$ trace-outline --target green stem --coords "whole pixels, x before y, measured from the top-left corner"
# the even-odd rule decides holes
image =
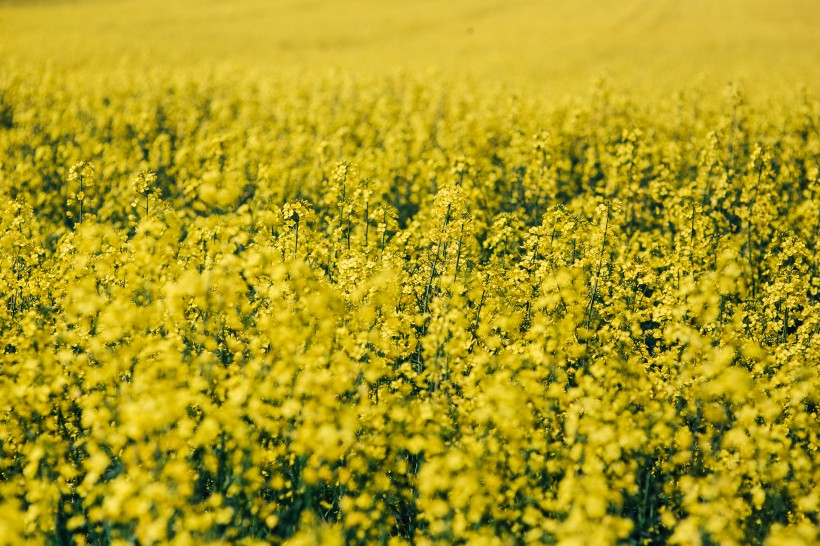
[[[587,311],[586,325],[586,329],[589,329],[595,299],[597,295],[598,284],[601,273],[608,229],[609,217],[609,206],[606,210],[605,225],[601,250],[593,287]]]

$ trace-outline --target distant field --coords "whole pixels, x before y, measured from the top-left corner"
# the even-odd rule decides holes
[[[115,65],[125,59],[151,65],[195,65],[232,62],[267,69],[325,70],[331,68],[364,72],[431,68],[453,74],[469,73],[482,77],[553,87],[586,85],[592,78],[603,74],[613,81],[645,88],[686,83],[699,76],[724,82],[734,78],[764,78],[769,85],[798,77],[807,82],[817,81],[820,62],[820,10],[813,0],[686,0],[564,1],[550,0],[390,1],[358,0],[301,1],[293,0],[179,1],[131,0],[66,1],[0,2],[0,53],[24,61],[50,59],[60,65]]]

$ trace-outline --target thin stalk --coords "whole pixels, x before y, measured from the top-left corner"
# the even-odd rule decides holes
[[[427,312],[429,308],[429,301],[432,289],[433,280],[436,278],[436,268],[440,258],[445,259],[446,257],[446,241],[443,241],[445,232],[450,220],[451,205],[448,205],[443,225],[441,229],[442,236],[436,246],[436,252],[431,269],[430,276],[424,294],[422,311]],[[444,257],[441,256],[443,252]]]
[[[694,248],[696,232],[695,227],[695,216],[696,210],[694,200],[692,202],[691,226],[690,239],[690,270],[694,272]]]
[[[473,336],[477,332],[478,324],[479,326],[480,314],[485,303],[486,289],[482,291],[482,292],[478,306],[476,312],[475,320],[472,329]]]
[[[440,245],[439,245],[431,268],[430,277],[426,286],[423,298],[422,312],[425,313],[429,310],[429,300],[432,288],[433,281],[435,277],[437,264],[439,259],[440,253]]]
[[[368,247],[369,225],[369,203],[366,199],[365,206],[365,225],[364,244],[364,248]]]
[[[298,214],[294,213],[295,221],[295,241],[294,256],[295,258],[298,252],[299,238],[299,218]]]
[[[457,277],[459,269],[459,266],[462,249],[463,236],[463,232],[464,226],[462,224],[458,242],[457,253],[455,264],[455,271],[453,279],[455,281]]]
[[[755,271],[755,267],[753,259],[752,238],[752,210],[758,194],[764,166],[761,161],[755,192],[748,206],[747,233],[747,257],[749,264],[752,289],[752,297],[756,297]]]
[[[589,327],[595,299],[597,295],[598,284],[600,276],[602,270],[603,260],[606,242],[606,238],[608,230],[609,216],[609,209],[607,206],[605,221],[605,225],[601,249],[596,273],[591,296],[587,311],[586,328],[588,331]]]
[[[383,212],[383,219],[384,229],[382,233],[381,248],[381,256],[383,257],[384,252],[386,244],[386,233],[387,221],[386,219],[387,213],[385,209]]]

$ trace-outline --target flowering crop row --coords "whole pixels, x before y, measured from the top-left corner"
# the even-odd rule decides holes
[[[0,79],[0,544],[312,543],[453,544],[813,544],[819,542],[820,468],[820,271],[820,105],[811,94],[755,107],[734,87],[723,97],[687,91],[674,100],[644,104],[596,85],[587,96],[559,106],[459,84],[403,78],[347,79],[339,75],[294,81],[124,73],[102,79],[56,72]]]

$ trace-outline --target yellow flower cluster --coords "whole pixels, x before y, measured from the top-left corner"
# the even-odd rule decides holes
[[[809,93],[759,106],[734,89],[727,99],[684,90],[675,104],[648,103],[595,90],[569,103],[518,102],[514,109],[502,92],[420,79],[308,77],[298,83],[213,74],[200,78],[152,72],[97,79],[57,71],[44,76],[34,71],[0,81],[0,199],[0,544],[563,544],[816,544],[820,539],[820,214],[820,101]]]

